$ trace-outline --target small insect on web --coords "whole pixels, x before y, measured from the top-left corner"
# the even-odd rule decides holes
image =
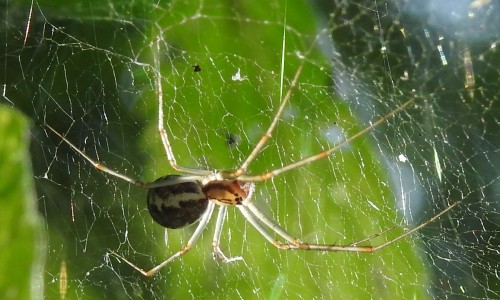
[[[452,209],[457,203],[451,205],[428,220],[413,228],[379,245],[374,246],[361,244],[385,233],[390,229],[347,245],[305,243],[295,237],[262,212],[253,202],[253,194],[256,182],[261,182],[288,171],[325,158],[343,146],[362,136],[412,104],[413,100],[407,101],[372,124],[346,139],[332,148],[261,174],[248,174],[247,169],[267,143],[276,127],[298,81],[304,65],[303,58],[295,74],[287,91],[281,98],[281,103],[267,130],[238,169],[228,171],[206,170],[187,168],[178,165],[167,133],[164,127],[163,95],[158,54],[160,50],[160,43],[158,39],[154,58],[156,69],[156,87],[158,106],[158,130],[169,162],[173,170],[183,174],[163,176],[152,182],[143,182],[127,176],[105,166],[87,155],[57,131],[48,125],[45,125],[75,151],[92,164],[96,169],[126,181],[140,188],[148,189],[147,202],[148,209],[154,221],[166,228],[172,229],[181,228],[199,221],[195,230],[184,247],[150,270],[145,271],[116,253],[112,253],[146,276],[151,276],[177,258],[187,253],[197,241],[208,224],[216,206],[218,211],[213,238],[212,249],[215,256],[226,263],[236,259],[227,257],[219,248],[219,241],[228,206],[235,206],[252,226],[269,242],[278,249],[291,250],[337,251],[373,253],[390,245],[424,227]],[[283,45],[281,65],[281,96],[283,89],[285,38],[283,33]]]

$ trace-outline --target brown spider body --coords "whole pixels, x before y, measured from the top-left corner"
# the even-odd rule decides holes
[[[183,227],[191,224],[198,220],[206,210],[209,200],[214,202],[219,205],[241,205],[246,198],[250,195],[253,188],[253,184],[234,180],[216,180],[210,181],[205,184],[198,180],[187,179],[180,175],[167,175],[156,180],[155,182],[162,182],[163,186],[149,189],[147,199],[147,203],[148,209],[154,221],[166,228],[174,229]]]

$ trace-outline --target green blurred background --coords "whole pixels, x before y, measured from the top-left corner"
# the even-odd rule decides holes
[[[449,131],[439,125],[458,111],[485,118],[484,127],[491,123],[478,98],[469,99],[469,106],[447,111],[450,90],[467,95],[462,82],[436,82],[446,70],[432,67],[437,58],[420,47],[422,32],[379,15],[396,9],[390,4],[367,1],[362,5],[272,1],[257,4],[251,1],[192,1],[152,2],[86,1],[71,3],[54,1],[4,3],[6,43],[2,43],[4,59],[4,105],[24,112],[29,118],[38,215],[33,215],[33,197],[26,148],[27,126],[4,130],[5,141],[16,132],[19,143],[5,153],[26,155],[20,160],[26,171],[9,171],[12,163],[5,161],[1,177],[23,184],[7,198],[13,210],[1,210],[8,222],[3,227],[2,261],[26,263],[26,267],[5,265],[1,289],[6,298],[86,299],[245,298],[293,299],[306,298],[425,298],[478,288],[478,295],[494,295],[494,284],[477,287],[475,283],[441,286],[439,279],[455,277],[436,261],[441,250],[465,248],[453,213],[417,234],[373,255],[348,253],[281,252],[270,245],[230,207],[221,246],[227,255],[244,257],[244,261],[224,265],[211,258],[211,225],[191,252],[161,270],[156,276],[147,279],[108,253],[114,251],[147,270],[181,248],[195,227],[168,232],[168,246],[164,240],[165,231],[150,219],[145,204],[146,192],[94,169],[43,125],[49,124],[92,157],[129,176],[148,181],[172,172],[157,132],[157,103],[156,76],[161,76],[166,125],[179,165],[208,169],[234,169],[243,161],[266,128],[280,102],[280,68],[283,27],[286,31],[285,86],[286,90],[303,58],[304,70],[290,103],[270,143],[248,171],[257,173],[272,169],[333,146],[338,141],[353,134],[412,98],[417,103],[360,140],[355,141],[328,158],[257,185],[256,204],[291,232],[307,242],[348,244],[396,225],[395,230],[370,242],[376,245],[429,218],[450,203],[474,199],[477,189],[461,169],[459,179],[472,191],[463,196],[460,180],[454,181],[454,167],[464,159],[448,154],[442,138],[436,141],[427,137],[453,132],[468,133],[462,122],[452,121]],[[388,163],[402,153],[410,160],[417,179],[404,176],[405,164]],[[435,174],[436,155],[444,159],[444,179]],[[407,48],[420,49],[414,58],[428,65],[408,63]],[[15,225],[26,210],[35,226]],[[5,274],[17,269],[30,269],[22,280]],[[409,225],[397,214],[396,203],[404,209]],[[390,45],[388,53],[373,50],[381,48],[384,40]],[[16,237],[27,237],[20,247],[13,247]],[[403,75],[407,67],[415,81],[408,81]],[[239,70],[244,81],[231,80]],[[62,275],[66,273],[67,287],[61,287]],[[155,65],[153,55],[160,57],[160,65]],[[465,158],[475,157],[463,148]],[[494,95],[487,103],[497,106]],[[193,65],[201,66],[201,72],[194,72]],[[24,233],[12,234],[18,226]],[[472,212],[471,205],[461,211]],[[316,38],[315,48],[307,53]],[[19,190],[28,194],[18,197]]]

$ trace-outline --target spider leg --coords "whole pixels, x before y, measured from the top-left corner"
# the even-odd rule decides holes
[[[253,226],[270,242],[276,247],[283,250],[304,250],[327,251],[339,251],[362,252],[373,252],[371,246],[352,246],[313,244],[304,243],[290,235],[286,230],[268,217],[252,203],[246,203],[245,206],[239,206],[240,210]],[[261,222],[279,236],[286,240],[286,244],[275,239],[259,222]]]
[[[391,231],[398,227],[395,225],[393,226],[388,228],[383,230],[383,231],[376,233],[353,243],[349,244],[349,246],[355,246],[367,241],[373,240],[374,239],[385,234],[390,231]]]
[[[161,180],[152,182],[145,182],[134,179],[109,168],[103,164],[93,159],[78,148],[61,134],[49,125],[45,124],[48,128],[75,151],[89,162],[97,169],[103,172],[121,179],[126,181],[136,186],[141,188],[148,189],[160,187],[170,184],[187,182],[191,182],[194,180],[199,180],[205,177],[196,175],[184,176],[178,178],[165,180]]]
[[[237,206],[237,207],[243,215],[248,222],[269,242],[279,249],[289,249],[286,244],[284,244],[275,239],[273,235],[272,235],[261,225],[257,219],[246,206],[241,205]]]
[[[424,227],[433,222],[445,214],[454,207],[460,203],[458,202],[457,202],[450,205],[440,212],[428,220],[411,229],[400,235],[384,243],[373,248],[373,252],[381,249],[404,238],[409,235],[419,230]]]
[[[237,179],[239,180],[249,182],[254,182],[263,181],[273,177],[277,175],[299,167],[321,159],[327,157],[340,148],[351,142],[356,139],[362,136],[369,131],[382,124],[388,119],[392,117],[396,114],[403,110],[410,105],[415,101],[413,99],[404,103],[400,106],[395,109],[384,116],[371,125],[359,131],[345,140],[331,148],[320,152],[316,154],[297,161],[281,167],[272,171],[263,173],[256,175],[247,175],[243,174]]]
[[[283,228],[274,221],[268,217],[251,202],[246,202],[245,205],[251,214],[257,218],[257,220],[263,223],[274,232],[284,239],[292,245],[297,245],[297,246],[302,244],[300,240],[292,236]],[[279,243],[276,240],[273,244]],[[288,247],[288,245],[282,245],[284,246]]]
[[[154,54],[154,62],[157,69],[156,80],[156,89],[158,100],[158,129],[169,163],[174,170],[185,173],[195,175],[204,176],[212,174],[213,172],[208,170],[204,170],[182,167],[177,164],[167,133],[164,127],[163,95],[163,93],[160,73],[160,60],[158,56],[160,52],[160,39],[159,37],[157,43],[157,48]]]
[[[282,99],[279,107],[273,119],[266,132],[262,136],[250,154],[238,169],[231,173],[230,173],[228,178],[236,178],[245,173],[250,164],[257,156],[271,137],[274,130],[280,120],[282,114],[291,97],[292,93],[296,86],[304,66],[304,59],[301,63],[296,71],[291,83],[285,95]],[[284,80],[285,49],[286,35],[286,28],[284,25],[283,30],[283,35],[281,59],[280,82],[280,98],[282,97],[282,93]],[[313,49],[319,36],[319,34],[307,50],[304,56],[307,56]]]
[[[453,208],[459,203],[452,204],[428,220],[406,232],[396,237],[377,246],[358,246],[359,243],[370,240],[375,237],[379,236],[393,229],[392,227],[378,234],[369,237],[357,242],[348,245],[322,244],[314,244],[304,243],[290,235],[288,232],[267,216],[252,203],[250,201],[243,203],[243,205],[237,206],[245,217],[250,223],[263,237],[277,248],[285,250],[302,250],[325,251],[336,252],[340,251],[347,252],[359,252],[372,253],[398,241],[415,232],[436,220]],[[274,236],[261,224],[263,224],[273,232],[285,240],[287,243],[283,243],[275,239]]]
[[[255,159],[267,142],[271,137],[272,133],[278,122],[290,98],[291,98],[292,92],[297,83],[303,68],[303,61],[296,72],[289,89],[288,90],[280,105],[278,110],[270,125],[250,154],[240,167],[233,173],[230,175],[234,178],[236,178],[244,173],[247,169],[251,162]]]
[[[75,151],[93,165],[97,169],[103,172],[119,178],[137,186],[143,188],[149,188],[149,184],[132,178],[122,174],[107,167],[101,163],[92,159],[62,135],[50,126],[46,124],[44,125],[54,133],[63,141],[67,144]]]
[[[220,241],[221,233],[223,225],[227,212],[227,206],[219,205],[219,209],[214,232],[212,246],[212,250],[215,258],[221,259],[220,260],[225,263],[228,263],[240,260],[243,260],[243,258],[239,256],[235,257],[228,257],[224,254],[220,248]]]
[[[202,216],[194,232],[188,241],[183,248],[171,256],[167,259],[148,271],[143,270],[123,257],[119,255],[114,252],[109,252],[120,259],[124,261],[133,268],[145,276],[150,277],[156,273],[165,266],[174,260],[182,256],[191,250],[191,249],[201,235],[201,234],[206,227],[213,213],[215,205],[214,203],[210,201],[207,207],[207,209]]]

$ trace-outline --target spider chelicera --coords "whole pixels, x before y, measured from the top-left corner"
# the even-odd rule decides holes
[[[246,174],[250,164],[257,156],[270,138],[297,83],[303,67],[303,63],[298,69],[270,125],[247,158],[238,169],[230,171],[212,171],[187,168],[178,165],[166,131],[164,127],[163,96],[160,75],[157,76],[156,84],[158,100],[158,129],[167,157],[172,169],[186,175],[168,175],[160,178],[153,182],[142,182],[122,174],[107,167],[87,155],[49,125],[45,125],[97,169],[126,181],[140,188],[148,189],[147,202],[148,209],[154,221],[163,226],[172,229],[184,227],[198,221],[196,229],[184,247],[150,270],[145,271],[116,253],[112,253],[146,276],[151,276],[172,261],[188,252],[196,242],[207,225],[217,205],[219,210],[215,226],[212,248],[214,255],[223,261],[228,262],[239,258],[227,258],[219,247],[219,242],[223,223],[229,206],[236,206],[245,218],[266,240],[279,249],[288,250],[342,251],[372,253],[396,242],[434,221],[454,207],[457,203],[451,205],[428,220],[394,238],[376,246],[366,245],[359,245],[387,232],[387,230],[348,245],[324,244],[312,244],[303,242],[292,235],[274,221],[266,216],[253,202],[252,196],[256,182],[267,180],[277,175],[327,157],[336,150],[371,130],[410,105],[412,101],[406,102],[377,121],[332,148],[265,173],[256,175]]]

